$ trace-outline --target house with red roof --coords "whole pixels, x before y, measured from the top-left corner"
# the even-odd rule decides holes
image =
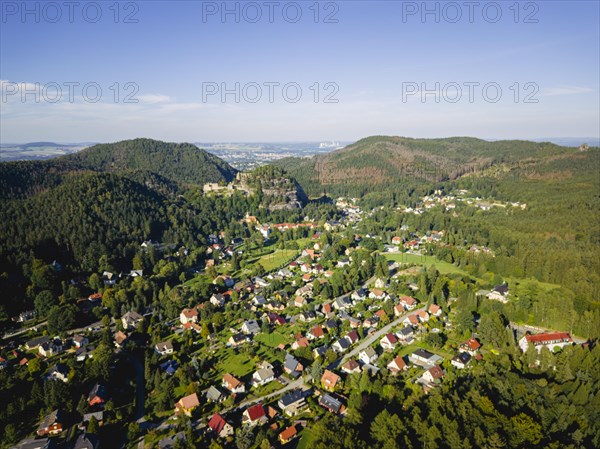
[[[408,365],[407,365],[402,357],[398,356],[391,361],[387,364],[387,367],[393,375],[396,375],[401,372],[407,369],[408,369]]]
[[[268,420],[267,415],[265,409],[261,403],[258,403],[248,408],[243,412],[243,416],[242,420],[243,424],[253,425],[264,424]]]
[[[180,316],[180,322],[184,325],[188,323],[188,322],[193,323],[197,323],[198,319],[198,312],[196,308],[185,308],[181,311]]]
[[[415,308],[417,304],[417,301],[413,298],[409,296],[402,296],[399,301],[402,306],[403,306],[405,310],[411,310]]]
[[[282,444],[286,444],[296,437],[298,434],[297,430],[295,426],[290,426],[282,431],[279,435],[278,437],[281,443]]]
[[[385,350],[391,350],[395,349],[395,347],[398,341],[398,339],[393,333],[389,333],[380,339],[380,346]]]
[[[341,379],[338,375],[329,370],[325,370],[325,371],[322,376],[321,381],[323,388],[329,391],[334,391]]]
[[[208,426],[215,434],[222,438],[225,438],[234,434],[234,430],[232,425],[227,422],[219,413],[215,413],[209,421]]]
[[[523,352],[526,352],[531,344],[539,353],[543,347],[546,347],[552,351],[557,348],[561,348],[567,345],[573,344],[573,340],[569,333],[563,332],[546,332],[538,334],[527,334],[519,340],[519,345]]]
[[[438,318],[442,315],[442,309],[436,304],[431,304],[428,310],[429,314]]]
[[[462,352],[466,352],[470,354],[471,356],[475,356],[481,345],[475,338],[470,338],[470,339],[460,344],[459,351]]]

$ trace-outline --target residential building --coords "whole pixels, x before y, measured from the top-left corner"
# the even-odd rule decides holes
[[[143,317],[138,313],[134,311],[131,311],[122,316],[122,325],[125,330],[130,330],[134,329],[143,321]]]
[[[163,355],[172,354],[174,351],[173,345],[171,341],[167,341],[165,342],[161,342],[155,345],[155,352],[160,355],[162,356]]]
[[[252,426],[265,423],[268,420],[265,409],[261,403],[249,407],[243,412],[242,419],[243,424],[247,424]]]
[[[228,390],[232,393],[245,393],[245,387],[244,383],[232,375],[228,373],[223,376],[222,386]]]
[[[200,405],[198,397],[196,393],[193,393],[180,399],[175,405],[175,414],[184,414],[190,416],[194,409]]]
[[[463,369],[467,367],[471,360],[471,355],[467,352],[461,352],[452,358],[451,363],[454,366],[459,369]]]
[[[39,436],[55,436],[59,434],[63,431],[63,427],[65,423],[64,414],[58,409],[53,411],[49,414],[45,416],[38,427],[37,434]]]
[[[221,438],[225,438],[233,435],[234,431],[233,426],[226,421],[219,413],[215,413],[209,421],[208,426],[215,434]]]
[[[323,388],[324,388],[329,391],[334,391],[341,379],[338,375],[329,370],[325,370],[325,371],[322,376],[321,381]]]
[[[402,357],[398,356],[397,356],[387,364],[387,368],[390,370],[393,375],[396,375],[404,370],[408,369],[408,365],[407,365]]]

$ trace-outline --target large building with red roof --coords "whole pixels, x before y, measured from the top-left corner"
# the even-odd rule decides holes
[[[533,345],[539,353],[543,347],[546,347],[552,351],[557,347],[561,348],[574,342],[569,333],[563,332],[544,332],[546,333],[534,334],[527,334],[519,340],[519,345],[523,352],[526,352],[530,345]]]

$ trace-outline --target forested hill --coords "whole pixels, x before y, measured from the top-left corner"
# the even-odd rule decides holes
[[[134,175],[136,181],[141,181],[141,173],[146,173],[145,182],[154,182],[152,178],[159,177],[166,181],[182,185],[191,184],[201,185],[207,182],[231,181],[237,172],[234,168],[219,158],[191,144],[185,143],[180,144],[163,142],[150,139],[133,139],[110,144],[99,144],[77,153],[43,161],[25,161],[0,163],[0,198],[4,199],[29,196],[56,186],[62,182],[65,174],[81,171],[112,172],[125,176]]]
[[[465,174],[478,173],[495,166],[507,172],[543,159],[562,157],[577,154],[578,149],[551,144],[515,140],[490,142],[474,138],[460,137],[437,139],[415,139],[403,137],[373,136],[361,140],[340,150],[306,159],[292,158],[283,159],[277,162],[292,176],[296,178],[309,195],[317,195],[324,192],[335,194],[359,196],[371,192],[396,186],[406,187],[416,182],[454,180]]]

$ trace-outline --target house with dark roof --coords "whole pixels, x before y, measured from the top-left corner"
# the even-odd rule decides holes
[[[304,393],[301,389],[295,389],[285,394],[278,402],[279,407],[286,415],[291,416],[295,416],[301,412],[307,405],[305,400]]]
[[[92,434],[86,433],[79,435],[72,449],[99,449],[100,443],[98,437]]]
[[[163,355],[172,354],[174,351],[173,345],[171,341],[167,341],[165,342],[161,342],[156,344],[155,347],[155,352],[160,355],[162,356]]]
[[[206,393],[206,397],[209,402],[216,402],[214,403],[222,402],[225,398],[221,391],[219,390],[215,387],[211,385],[207,390]]]
[[[341,366],[341,371],[347,374],[359,373],[360,371],[360,365],[356,360],[352,359],[350,359]]]
[[[134,329],[143,321],[143,317],[138,313],[134,311],[131,311],[122,316],[122,325],[125,330],[130,330]]]
[[[463,369],[467,367],[471,360],[471,355],[467,352],[461,352],[452,358],[451,363],[454,366],[459,369]]]
[[[284,362],[284,367],[283,365],[284,372],[295,378],[300,376],[304,368],[302,364],[293,356],[290,354],[286,354]]]
[[[426,350],[422,349],[416,349],[411,355],[410,353],[409,359],[411,363],[418,365],[422,367],[429,368],[437,363],[442,360],[442,357],[433,354]]]
[[[319,405],[320,405],[329,411],[336,414],[342,413],[346,410],[342,402],[333,396],[329,394],[322,394],[319,399]]]
[[[67,366],[61,363],[57,363],[51,368],[46,376],[46,380],[59,380],[63,382],[68,382],[68,375],[69,371]]]
[[[108,400],[109,396],[106,387],[100,383],[96,383],[91,390],[88,396],[88,403],[90,407],[97,405],[102,405]]]
[[[60,434],[63,430],[65,423],[65,418],[64,413],[60,410],[56,409],[44,417],[39,426],[36,432],[38,436],[54,436]]]

